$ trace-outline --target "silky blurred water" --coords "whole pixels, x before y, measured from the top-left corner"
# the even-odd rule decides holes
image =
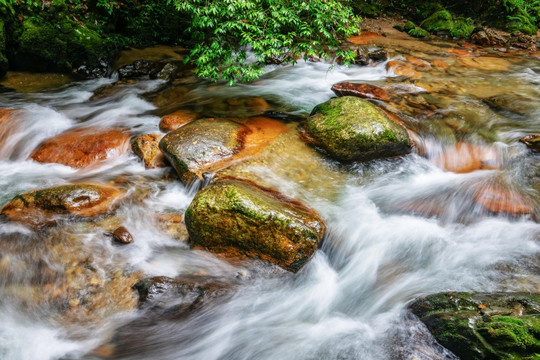
[[[142,271],[147,276],[175,276],[200,273],[232,280],[243,274],[241,283],[232,290],[231,296],[180,320],[158,319],[145,326],[122,328],[119,338],[124,339],[113,359],[446,359],[454,356],[436,344],[421,324],[405,311],[408,302],[421,295],[444,291],[539,291],[535,263],[538,258],[540,227],[531,217],[516,218],[486,213],[472,200],[479,189],[497,180],[526,195],[535,207],[538,202],[538,190],[534,186],[539,162],[517,140],[523,135],[538,128],[538,108],[526,117],[490,112],[484,126],[497,135],[497,140],[482,143],[500,156],[500,168],[460,174],[442,170],[432,158],[443,152],[448,141],[444,132],[419,126],[419,135],[431,145],[428,157],[413,153],[402,158],[339,167],[328,159],[327,164],[345,175],[345,183],[328,184],[337,188],[337,196],[328,197],[322,189],[307,190],[290,178],[260,170],[275,188],[306,203],[322,214],[329,232],[320,250],[299,274],[288,274],[259,262],[229,263],[213,255],[195,250],[158,230],[149,213],[183,213],[195,193],[177,181],[162,180],[167,170],[146,170],[138,158],[129,153],[104,163],[98,168],[76,170],[59,164],[38,164],[27,157],[43,140],[69,129],[84,126],[128,128],[133,136],[158,130],[157,108],[143,95],[161,89],[163,81],[142,81],[122,86],[118,92],[104,99],[90,100],[94,90],[114,80],[104,79],[71,83],[59,89],[30,94],[4,93],[0,99],[0,107],[23,109],[0,151],[0,206],[20,192],[79,181],[108,182],[120,176],[126,178],[128,193],[144,188],[148,195],[143,200],[122,205],[116,212],[135,239],[133,244],[120,248],[112,245],[99,229],[79,231],[84,243],[100,251],[101,259],[93,266],[112,266],[121,258],[132,271]],[[0,359],[93,359],[92,350],[109,340],[118,327],[147,315],[143,310],[112,315],[96,326],[75,325],[65,326],[49,304],[33,303],[12,290],[14,285],[32,287],[33,273],[41,270],[32,262],[41,255],[40,235],[20,225],[4,222],[0,224],[0,255],[9,256],[11,267],[0,271]],[[371,67],[332,68],[323,63],[307,63],[292,67],[270,67],[261,81],[232,88],[202,82],[187,87],[185,104],[239,96],[258,96],[271,99],[275,108],[298,114],[308,114],[314,106],[332,97],[331,85],[342,80],[381,81],[394,74],[386,71],[384,63]],[[536,90],[540,85],[540,75],[523,64],[507,77],[520,79]],[[486,106],[476,99],[461,95],[440,112],[444,116],[468,100],[470,108]],[[43,251],[43,262],[52,261]],[[423,119],[405,118],[421,123]],[[497,75],[473,74],[478,77]]]

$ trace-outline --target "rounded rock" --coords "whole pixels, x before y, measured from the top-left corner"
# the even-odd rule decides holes
[[[367,161],[373,159],[407,154],[410,150],[410,141],[406,129],[386,115],[383,111],[367,101],[356,97],[344,96],[344,97],[332,99],[324,103],[317,105],[305,124],[304,129],[309,141],[321,148],[332,157],[338,160],[347,162],[357,160]]]
[[[308,261],[315,252],[325,233],[325,224],[317,213],[303,204],[269,188],[265,188],[245,180],[228,178],[209,185],[197,194],[185,213],[185,220],[192,247],[205,249],[212,252],[233,256],[244,256],[258,258],[274,263],[289,271],[296,272]]]

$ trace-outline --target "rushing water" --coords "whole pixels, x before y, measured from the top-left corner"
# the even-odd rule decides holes
[[[122,85],[116,93],[104,99],[90,100],[94,90],[115,80],[107,79],[71,83],[57,89],[35,93],[4,93],[0,99],[0,107],[24,109],[16,124],[9,130],[8,139],[0,149],[0,206],[20,192],[78,181],[109,182],[121,177],[131,194],[144,193],[141,201],[130,201],[118,209],[116,215],[134,236],[134,243],[124,247],[114,246],[99,226],[69,224],[51,233],[36,232],[13,223],[0,223],[0,359],[94,359],[105,354],[91,351],[115,338],[114,359],[450,359],[455,357],[435,343],[422,324],[405,311],[407,303],[418,296],[443,291],[539,291],[538,264],[540,226],[529,216],[515,218],[486,212],[474,202],[474,196],[491,184],[503,182],[511,193],[521,194],[536,208],[539,201],[538,173],[539,162],[516,140],[539,129],[540,75],[534,61],[514,63],[510,74],[466,69],[428,75],[427,83],[443,83],[449,90],[440,96],[442,104],[434,115],[406,110],[402,115],[407,124],[417,131],[426,149],[424,156],[413,153],[402,158],[342,166],[319,156],[320,175],[316,170],[303,182],[278,170],[307,163],[303,155],[283,147],[283,162],[274,163],[272,170],[254,162],[249,169],[275,188],[314,207],[326,221],[329,231],[322,248],[299,274],[292,275],[260,262],[229,263],[213,255],[194,250],[159,230],[148,215],[152,213],[183,213],[195,192],[166,177],[168,169],[147,170],[131,152],[94,168],[77,170],[57,164],[39,164],[27,158],[34,148],[47,138],[77,126],[121,127],[130,129],[133,136],[158,131],[159,116],[164,112],[146,97],[165,85],[157,80]],[[53,282],[65,281],[60,274],[69,266],[47,247],[55,245],[55,237],[71,236],[79,239],[77,243],[93,255],[92,267],[103,274],[117,268],[150,276],[209,275],[236,281],[230,296],[212,303],[184,319],[154,318],[144,310],[114,312],[116,304],[108,302],[94,320],[60,317],[54,301],[40,299],[39,287],[45,285],[44,269],[53,270]],[[381,64],[376,66],[328,69],[323,63],[307,63],[292,67],[272,67],[260,81],[232,88],[199,82],[187,82],[180,105],[196,110],[209,109],[216,100],[254,95],[268,99],[273,110],[299,114],[309,113],[314,106],[332,97],[331,84],[345,80],[392,82],[399,80]],[[488,148],[498,167],[463,173],[445,172],[437,161],[448,145],[464,140]],[[526,115],[494,110],[467,91],[455,92],[451,88],[473,88],[477,82],[485,87],[502,85],[511,93],[524,92],[531,110]],[[220,115],[228,111],[217,107],[213,115]],[[465,156],[460,153],[442,159]]]

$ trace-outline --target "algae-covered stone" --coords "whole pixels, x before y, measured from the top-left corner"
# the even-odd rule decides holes
[[[475,294],[450,292],[436,294],[421,298],[412,303],[409,308],[427,327],[437,340],[441,344],[463,359],[520,359],[533,358],[540,350],[540,295],[525,293],[479,293]]]
[[[16,196],[7,204],[3,207],[0,213],[13,221],[20,222],[34,226],[51,225],[60,220],[68,218],[92,218],[106,213],[112,209],[125,194],[123,190],[105,185],[93,184],[71,184],[23,193]]]
[[[301,203],[285,196],[277,191],[259,186],[254,183],[237,179],[225,179],[209,185],[197,194],[185,213],[185,220],[192,246],[206,249],[212,252],[260,258],[276,264],[290,271],[296,272],[309,260],[316,250],[325,232],[325,224],[318,214]]]
[[[454,20],[451,14],[446,10],[439,10],[422,22],[421,27],[429,32],[437,34],[446,33],[453,37],[465,38],[470,36],[474,29],[474,26],[470,22],[470,20],[459,17]]]
[[[223,162],[235,155],[242,147],[243,135],[244,127],[237,123],[222,119],[201,119],[192,122],[164,136],[159,145],[161,150],[175,169],[182,180],[187,183],[191,182],[197,177],[202,178],[203,173],[214,171],[222,166]]]
[[[317,105],[306,122],[304,129],[311,142],[325,150],[332,157],[343,161],[364,160],[407,154],[410,150],[409,138],[405,128],[390,118],[381,110],[369,102],[355,97],[345,96],[340,98],[332,99],[322,104]]]
[[[407,32],[410,36],[418,38],[424,38],[429,37],[430,33],[428,31],[418,27],[415,27]]]

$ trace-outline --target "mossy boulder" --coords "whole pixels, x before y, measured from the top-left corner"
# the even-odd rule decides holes
[[[106,76],[109,69],[108,65],[113,55],[113,47],[109,41],[101,37],[97,32],[74,21],[70,17],[67,8],[63,2],[54,1],[51,5],[47,7],[36,16],[29,16],[25,18],[19,31],[18,29],[16,42],[18,45],[11,55],[11,66],[17,70],[48,72],[54,72],[75,73],[87,78]]]
[[[0,21],[0,78],[2,78],[6,74],[8,66],[8,61],[6,55],[6,46],[5,27],[4,22],[1,18]]]
[[[113,208],[124,195],[124,191],[110,186],[95,184],[72,184],[32,191],[17,195],[7,204],[1,210],[0,214],[12,220],[36,227],[40,226],[52,225],[58,221],[75,218],[93,218],[105,214]]]
[[[426,38],[430,36],[430,33],[426,30],[423,29],[419,27],[414,27],[416,28],[411,29],[407,32],[410,36],[418,38]]]
[[[410,305],[409,309],[424,323],[440,344],[444,346],[463,359],[533,359],[540,350],[540,295],[525,293],[467,293],[449,292],[431,295],[417,300]]]
[[[446,10],[439,10],[432,14],[432,15],[422,22],[421,27],[430,32],[436,34],[449,34],[451,37],[466,38],[472,34],[474,27],[471,23],[470,20],[460,17],[453,19],[452,15]]]
[[[316,212],[303,204],[269,188],[262,187],[248,181],[231,178],[226,178],[208,186],[197,194],[185,213],[185,221],[192,246],[231,256],[259,258],[276,264],[287,270],[296,272],[308,261],[315,252],[325,233],[325,224]]]
[[[369,102],[357,97],[346,96],[332,99],[315,107],[310,117],[306,120],[304,128],[305,134],[308,141],[321,148],[332,157],[341,161],[368,160],[405,154],[410,151],[410,142],[406,129],[389,117],[381,110]]]

